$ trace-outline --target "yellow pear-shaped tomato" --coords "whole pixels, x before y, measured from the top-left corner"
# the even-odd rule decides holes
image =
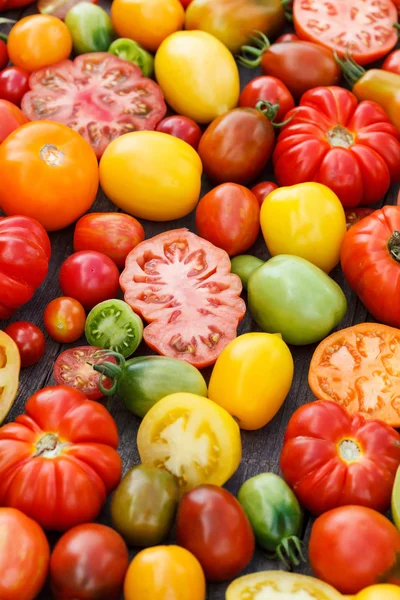
[[[225,113],[237,105],[240,91],[240,86],[238,68],[232,55],[226,47],[215,37],[202,31],[179,31],[166,38],[159,48],[155,58],[155,72],[157,80],[163,91],[167,103],[178,113],[191,118],[199,123],[209,123],[215,118]]]
[[[255,332],[242,335],[228,344],[218,358],[214,367],[210,381],[208,393],[209,398],[224,408],[234,417],[238,420],[239,425],[242,429],[251,430],[259,429],[268,423],[277,413],[284,401],[291,387],[294,369],[293,360],[289,349],[279,334],[259,333]]]

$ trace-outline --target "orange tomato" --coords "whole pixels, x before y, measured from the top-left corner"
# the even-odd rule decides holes
[[[11,133],[0,146],[0,171],[1,175],[0,198],[0,206],[7,215],[21,215],[35,218],[49,231],[58,230],[68,226],[89,210],[96,196],[99,178],[97,159],[91,146],[77,133],[68,127],[58,123],[45,121],[29,122]]]
[[[14,104],[4,99],[0,99],[0,143],[4,141],[4,140],[9,134],[20,126],[28,122],[28,120],[19,108]]]
[[[37,15],[28,16],[18,21],[11,30],[8,38],[7,45],[10,60],[15,65],[31,72],[59,62],[68,58],[72,49],[72,39],[68,29],[64,22],[54,16],[35,14]]]

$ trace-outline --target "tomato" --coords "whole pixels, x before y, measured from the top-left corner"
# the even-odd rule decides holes
[[[179,0],[114,0],[111,7],[111,16],[113,25],[116,31],[119,36],[129,38],[134,40],[144,48],[152,52],[156,52],[163,40],[178,30],[182,29],[184,21],[184,10]]]
[[[138,245],[127,258],[126,267],[121,276],[120,283],[125,295],[125,301],[150,324],[144,330],[144,341],[159,353],[184,360],[200,368],[213,364],[222,350],[236,335],[238,324],[245,314],[246,308],[244,301],[239,297],[242,289],[240,278],[230,273],[230,262],[227,253],[185,229],[180,229],[163,233]],[[161,276],[164,287],[160,291],[156,283]]]
[[[274,120],[277,124],[283,121],[287,112],[292,109],[295,105],[294,99],[285,84],[275,77],[265,76],[261,76],[252,80],[246,85],[241,93],[239,100],[239,107],[246,107],[255,108],[260,100],[269,102],[273,105],[280,105]]]
[[[18,509],[35,520],[46,529],[63,531],[83,522],[94,520],[98,515],[107,495],[116,487],[121,477],[121,460],[117,452],[118,438],[117,426],[105,407],[98,403],[87,400],[81,392],[65,386],[57,386],[41,389],[29,399],[25,407],[25,414],[18,416],[14,422],[0,427],[0,506],[10,506]]]
[[[241,443],[239,426],[229,413],[211,400],[191,393],[176,393],[165,397],[155,404],[146,414],[140,425],[137,438],[138,449],[142,463],[147,466],[155,466],[172,474],[177,479],[181,494],[203,483],[209,483],[222,486],[233,474],[238,467],[241,459]]]
[[[396,327],[400,327],[400,307],[397,302],[393,301],[397,293],[397,281],[400,274],[400,251],[399,247],[400,227],[400,206],[386,206],[363,219],[349,230],[344,239],[341,251],[341,265],[346,279],[369,311],[378,321]]]
[[[272,153],[275,141],[274,129],[269,119],[270,108],[266,109],[266,116],[261,110],[249,108],[236,108],[217,118],[211,123],[202,136],[198,150],[205,172],[210,178],[218,183],[227,182],[239,183],[245,185],[255,179],[264,169]]]
[[[225,183],[208,192],[200,201],[196,210],[196,227],[200,236],[226,251],[230,256],[243,253],[256,242],[260,228],[260,212],[259,205],[252,192],[243,186],[230,183]]]
[[[99,159],[110,142],[121,135],[133,131],[147,129],[152,130],[165,115],[166,107],[159,86],[153,81],[143,77],[140,68],[135,65],[106,52],[99,52],[79,55],[74,61],[64,61],[54,66],[35,72],[30,79],[30,91],[23,97],[22,110],[30,120],[48,119],[67,125],[81,134],[91,145]],[[54,79],[58,81],[54,88]]]
[[[7,67],[9,60],[9,58],[7,48],[7,44],[1,38],[0,41],[0,71],[1,71]]]
[[[400,585],[400,578],[398,574],[398,554],[400,550],[400,534],[393,524],[381,514],[369,508],[358,506],[343,506],[332,510],[319,517],[312,526],[309,547],[309,558],[311,566],[317,577],[334,586],[340,593],[354,594],[375,583],[391,583]]]
[[[370,586],[358,593],[354,600],[400,600],[400,587],[396,585],[388,584],[379,584]]]
[[[385,56],[397,43],[397,34],[392,25],[398,21],[397,11],[391,0],[382,0],[378,3],[374,0],[364,0],[361,5],[357,0],[337,0],[333,3],[321,3],[316,0],[296,0],[293,4],[293,19],[296,33],[300,38],[315,42],[336,51],[343,56],[347,51],[359,64],[365,64],[373,62]]]
[[[19,106],[24,95],[29,89],[29,73],[18,67],[13,66],[0,71],[0,98],[8,101]]]
[[[133,132],[113,141],[107,149],[100,162],[100,178],[102,188],[106,194],[119,208],[137,217],[157,221],[165,221],[181,218],[191,212],[198,202],[201,186],[202,164],[197,152],[188,144],[172,136],[158,132]]]
[[[15,342],[17,344],[21,359],[21,366],[26,367],[31,366],[40,361],[45,351],[45,339],[41,330],[31,322],[14,322],[5,329],[5,333],[11,337]]]
[[[260,217],[263,236],[271,256],[282,254],[287,254],[299,256],[311,262],[328,273],[339,263],[341,245],[346,232],[346,220],[343,208],[337,196],[327,187],[318,183],[304,183],[296,186],[280,188],[272,192],[265,200],[262,205]]]
[[[0,99],[0,143],[2,143],[9,134],[16,129],[22,125],[28,122],[28,120],[19,108],[10,102],[9,101]]]
[[[0,544],[0,570],[2,574],[0,581],[0,595],[3,600],[33,600],[38,595],[46,580],[50,557],[50,549],[45,535],[41,527],[31,519],[18,510],[11,508],[0,508],[0,527],[1,531]]]
[[[386,71],[392,72],[397,74],[400,75],[400,50],[396,50],[392,52],[392,53],[388,55],[383,63],[381,68]]]
[[[229,344],[222,352],[217,360],[210,379],[208,397],[223,407],[235,418],[242,429],[254,430],[265,426],[277,413],[284,401],[291,387],[294,369],[293,360],[289,349],[282,340],[280,334],[274,335],[255,332],[239,336]]]
[[[115,38],[115,35],[110,17],[105,10],[95,4],[88,2],[79,2],[69,10],[65,18],[65,23],[69,30],[73,43],[73,50],[76,55],[94,52],[106,52]]]
[[[113,298],[118,294],[119,286],[119,272],[114,262],[107,256],[99,252],[87,250],[85,251],[76,252],[67,258],[62,265],[59,274],[59,278],[60,286],[64,294],[72,297],[79,301],[85,309],[91,309],[97,304],[108,299]]]
[[[295,34],[291,33],[285,33],[278,37],[275,41],[275,43],[284,43],[288,42],[299,41],[299,37]]]
[[[25,17],[17,22],[12,28],[8,37],[7,46],[10,59],[13,64],[29,72],[32,72],[60,62],[68,58],[72,49],[72,39],[69,31],[66,25],[59,19],[50,15],[40,15],[36,14]]]
[[[129,563],[128,550],[121,536],[111,528],[97,523],[90,523],[77,526],[71,529],[60,538],[53,551],[50,564],[50,577],[52,590],[57,600],[73,600],[77,598],[84,600],[119,600],[122,589],[124,579]]]
[[[369,205],[381,200],[388,190],[391,182],[400,179],[400,134],[384,111],[374,102],[365,101],[358,104],[356,97],[348,90],[337,87],[322,87],[311,90],[302,96],[300,106],[287,114],[287,119],[291,119],[281,132],[277,142],[273,158],[276,177],[279,185],[291,185],[312,180],[324,184],[337,194],[343,205],[347,208],[365,204]]]
[[[176,113],[189,117],[198,123],[209,123],[215,118],[225,113],[237,105],[240,91],[239,73],[235,60],[227,48],[216,38],[202,31],[186,31],[175,33],[167,38],[161,45],[156,55],[155,62],[155,72],[157,80],[163,91],[166,101]],[[173,72],[175,77],[170,77]]]
[[[82,0],[39,0],[37,4],[37,8],[40,13],[45,14],[49,14],[59,18],[59,19],[64,20],[69,10],[78,3],[82,1]],[[86,2],[97,4],[99,0],[84,0]]]
[[[285,600],[292,597],[295,599],[296,595],[305,600],[314,600],[315,597],[319,600],[343,600],[343,597],[332,587],[314,578],[282,571],[266,571],[246,575],[232,582],[227,590],[226,596],[226,600],[258,600],[257,597],[264,593],[269,600]]]
[[[365,217],[370,215],[375,209],[361,208],[356,208],[354,209],[349,209],[345,210],[346,220],[346,224],[347,230],[358,222]]]
[[[193,0],[180,0],[181,3],[185,10],[187,8],[192,1]]]
[[[192,146],[196,150],[197,150],[202,134],[200,127],[191,119],[187,117],[178,115],[173,115],[163,119],[156,127],[156,131],[166,133],[183,140]]]
[[[254,256],[248,255],[241,255],[233,258],[231,262],[231,272],[239,276],[243,285],[243,289],[247,290],[249,278],[255,270],[265,264],[264,261]]]
[[[257,184],[251,188],[251,190],[255,196],[258,201],[260,206],[261,206],[268,195],[273,191],[279,187],[273,182],[269,181],[264,181]]]
[[[3,422],[12,406],[17,394],[19,382],[20,364],[20,356],[18,348],[16,344],[12,338],[0,329],[0,379],[1,383],[0,392],[0,423]]]
[[[51,337],[55,340],[62,343],[70,343],[80,338],[84,331],[86,316],[83,306],[75,299],[68,297],[61,297],[53,300],[48,304],[44,312],[44,321],[46,329]]]

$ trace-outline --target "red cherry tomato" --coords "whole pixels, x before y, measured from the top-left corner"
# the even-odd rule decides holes
[[[381,68],[386,71],[389,71],[400,75],[400,49],[398,49],[389,54],[383,63]]]
[[[157,125],[156,130],[157,131],[169,134],[182,140],[190,144],[193,148],[197,150],[202,135],[202,131],[196,122],[187,117],[179,115],[175,115],[165,118]]]
[[[273,191],[279,187],[273,182],[269,181],[265,181],[257,184],[251,189],[252,192],[255,196],[261,206],[266,197]]]
[[[44,312],[44,321],[46,329],[51,337],[55,340],[62,343],[69,343],[75,341],[81,337],[84,331],[85,326],[86,316],[83,306],[75,299],[68,297],[61,297],[55,299],[48,304]]]
[[[239,102],[239,107],[246,107],[255,108],[258,102],[262,100],[269,102],[274,105],[279,104],[279,109],[274,119],[275,124],[283,121],[286,114],[290,109],[294,108],[295,104],[293,97],[285,84],[275,77],[269,76],[261,76],[254,79],[247,84],[240,95]]]
[[[36,364],[42,357],[45,351],[45,339],[41,330],[35,325],[29,322],[14,322],[5,329],[5,332],[14,340],[18,347],[21,359],[21,367],[27,367]]]
[[[299,41],[299,37],[295,34],[289,33],[287,33],[280,36],[276,39],[275,43],[284,43],[288,42]]]
[[[20,106],[22,98],[29,89],[29,78],[30,74],[22,69],[21,68],[12,66],[12,67],[7,68],[0,72],[0,99],[4,99],[9,101],[18,106]]]
[[[119,288],[119,272],[117,267],[113,261],[106,255],[95,251],[81,251],[73,254],[64,262],[61,268],[59,276],[60,286],[64,294],[72,297],[79,301],[84,307],[89,310],[99,303],[117,296]]]
[[[4,99],[0,99],[0,143],[2,143],[9,134],[22,125],[28,122],[28,120],[22,112],[17,106],[10,102]]]
[[[9,61],[9,59],[7,47],[6,43],[2,40],[0,38],[0,71],[4,69],[7,65]]]

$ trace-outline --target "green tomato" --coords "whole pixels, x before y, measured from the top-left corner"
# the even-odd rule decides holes
[[[65,22],[70,32],[73,42],[73,46],[75,54],[83,54],[93,52],[106,52],[115,36],[111,20],[107,13],[100,7],[94,4],[87,2],[80,2],[71,8],[66,15]]]
[[[278,255],[268,261],[251,275],[248,284],[248,301],[250,310],[255,320],[262,330],[269,333],[281,333],[284,340],[287,344],[300,345],[310,344],[325,338],[328,334],[343,318],[347,309],[347,303],[343,292],[337,283],[332,280],[326,273],[305,259],[289,255]]]
[[[246,291],[248,286],[248,281],[253,272],[266,262],[254,256],[250,255],[240,255],[231,259],[231,272],[239,276],[242,282],[243,287]]]
[[[162,471],[152,467],[146,467],[141,465],[133,468],[126,474],[118,486],[113,496],[111,504],[111,518],[113,526],[131,546],[147,547],[160,544],[167,537],[173,522],[179,498],[179,489],[174,477],[166,471]]]
[[[131,39],[125,38],[120,38],[113,42],[108,49],[108,52],[113,54],[138,66],[141,70],[144,77],[151,77],[154,72],[154,57],[137,43]]]

